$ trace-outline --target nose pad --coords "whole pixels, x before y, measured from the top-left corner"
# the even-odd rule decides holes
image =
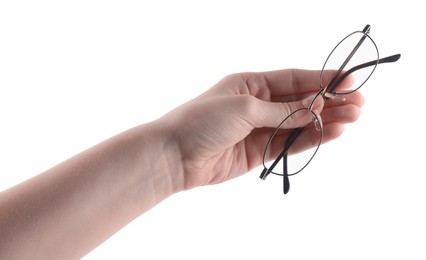
[[[343,97],[336,94],[331,93],[327,92],[325,92],[324,95],[324,97],[335,100],[340,101],[344,101],[347,99]]]
[[[315,111],[312,111],[313,122],[316,130],[320,132],[321,130],[322,132],[323,127],[323,123],[321,117],[319,113]]]

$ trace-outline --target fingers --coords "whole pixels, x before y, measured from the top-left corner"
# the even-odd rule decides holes
[[[347,75],[345,78],[339,78],[346,73],[343,71],[338,75],[335,73],[338,71],[332,70],[324,70],[322,74],[320,74],[320,80],[319,78],[320,85],[322,88],[326,88],[330,90],[329,91],[333,92],[334,90],[339,91],[347,90],[351,88],[355,80],[352,74]],[[337,82],[339,82],[337,86],[333,87],[335,86],[330,85],[332,81]]]
[[[269,102],[254,98],[246,110],[248,112],[247,119],[255,128],[268,127],[274,128],[278,127],[286,129],[301,127],[308,125],[313,120],[311,112],[302,109],[308,107],[312,100],[313,96],[311,96],[300,101],[284,103],[276,102]],[[323,123],[337,122],[342,123],[350,123],[356,121],[360,114],[360,108],[363,103],[363,98],[361,94],[357,93],[350,94],[345,102],[339,101],[329,100],[325,102],[321,97],[315,100],[313,110],[320,114]]]
[[[325,105],[327,107],[333,107],[340,106],[348,104],[352,104],[357,106],[361,108],[364,103],[364,99],[363,95],[359,92],[358,91],[347,95],[340,96],[346,99],[343,101],[328,99]]]
[[[320,89],[320,80],[328,81],[335,76],[335,71],[324,71],[322,75],[320,70],[285,69],[287,70],[280,70],[255,73],[240,73],[233,76],[245,83],[240,86],[239,92],[246,94],[247,92],[252,95],[261,99],[277,102],[285,102],[296,101],[318,92]],[[350,75],[340,83],[338,87],[340,90],[349,89],[354,81],[353,77]]]
[[[294,142],[289,151],[289,155],[296,154],[304,151],[310,149],[314,148],[318,146],[320,142],[323,144],[339,137],[343,132],[344,128],[344,124],[340,123],[330,123],[324,125],[323,130],[322,141],[321,138],[321,134],[316,129],[311,127],[307,128],[303,131],[295,142]]]
[[[316,71],[295,69],[287,69],[274,71],[250,73],[239,73],[230,75],[221,80],[214,90],[214,91],[224,93],[222,92],[237,94],[249,94],[263,100],[270,101],[286,102],[299,100],[320,90],[319,83],[319,79],[320,71]],[[289,100],[288,97],[295,97]]]
[[[344,128],[344,124],[353,122],[357,120],[360,114],[360,108],[353,104],[346,104],[341,106],[324,109],[321,114],[323,124],[322,131],[322,141],[321,138],[321,132],[316,129],[313,123],[306,125],[303,131],[292,145],[289,154],[294,154],[313,148],[317,147],[320,142],[325,143],[338,137],[342,134]],[[272,158],[277,156],[282,150],[291,130],[280,130],[280,132],[276,134],[270,144],[270,150],[268,152]],[[269,139],[272,133],[270,131],[268,137]],[[263,141],[266,145],[267,141]]]
[[[351,123],[356,121],[359,117],[360,113],[360,109],[358,106],[351,104],[345,104],[345,105],[337,107],[328,108],[323,110],[321,114],[321,117],[324,123],[338,122],[339,123]]]
[[[321,71],[314,70],[288,69],[286,70],[282,70],[272,71],[262,73],[261,72],[259,76],[263,77],[265,82],[266,82],[266,86],[269,91],[271,96],[299,95],[300,94],[311,93],[319,90],[319,77]]]
[[[322,143],[325,143],[336,138],[342,134],[344,128],[344,124],[353,122],[357,120],[360,114],[360,107],[352,103],[341,103],[331,107],[325,107],[321,113],[321,116],[323,124],[323,132]],[[317,131],[312,121],[312,116],[307,119],[310,120],[303,131],[294,143],[288,154],[294,154],[317,146],[320,140],[321,133]],[[266,128],[255,130],[249,139],[248,137],[248,145],[253,148],[249,149],[254,156],[251,158],[256,158],[251,166],[255,167],[262,161],[259,161],[262,157],[269,139],[273,133],[276,126],[266,129]],[[266,160],[274,160],[282,150],[289,135],[293,129],[281,129],[274,136],[267,151]]]
[[[254,98],[252,99],[253,103],[250,103],[245,110],[249,114],[245,116],[247,121],[249,121],[254,128],[262,128],[266,127],[271,128],[292,129],[302,127],[312,128],[314,127],[309,125],[313,119],[312,114],[309,110],[305,109],[311,102],[313,97],[312,96],[300,101],[286,103],[270,102],[264,101]],[[360,112],[360,107],[363,102],[363,98],[361,94],[357,93],[353,93],[353,96],[349,97],[346,101],[329,101],[325,102],[322,98],[317,99],[313,108],[316,113],[319,114],[325,127],[327,124],[334,123],[338,123],[342,124],[354,122],[359,118]]]
[[[287,129],[301,127],[309,124],[312,120],[312,113],[307,108],[312,101],[314,97],[311,96],[300,101],[283,103],[279,102],[269,102],[254,98],[249,106],[248,112],[247,118],[255,128],[269,127],[274,128],[278,127]],[[322,98],[319,98],[315,103],[314,110],[320,112],[323,108],[324,102]]]
[[[328,123],[324,125],[322,134],[313,127],[305,128],[297,138],[294,142],[289,150],[289,155],[296,154],[305,151],[309,149],[315,149],[320,143],[323,144],[339,137],[343,133],[344,129],[344,123]],[[255,133],[257,136],[253,138],[259,140],[268,138],[265,142],[265,146],[259,146],[259,143],[257,143],[257,147],[251,151],[255,158],[263,159],[263,153],[266,152],[265,157],[265,161],[275,160],[277,156],[281,153],[284,148],[290,132],[289,130],[280,130],[280,132],[275,135],[271,141],[268,147],[265,152],[265,147],[270,137],[270,134],[268,137],[266,132]],[[258,164],[252,166],[256,167]],[[261,161],[256,163],[262,163]]]
[[[330,100],[326,100],[323,111],[321,113],[321,117],[324,123],[336,122],[343,123],[351,123],[355,121],[359,118],[360,113],[360,109],[364,103],[364,99],[361,93],[355,92],[347,96],[345,101]]]

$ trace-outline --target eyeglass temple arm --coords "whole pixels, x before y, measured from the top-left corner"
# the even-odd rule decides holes
[[[396,54],[394,55],[379,59],[380,60],[375,60],[358,65],[345,72],[341,77],[339,77],[337,81],[332,83],[332,84],[333,85],[328,88],[329,92],[333,92],[342,81],[348,76],[356,71],[367,67],[377,65],[375,64],[388,63],[395,62],[399,60],[401,56],[401,54]]]
[[[290,184],[289,179],[287,163],[288,153],[289,148],[291,147],[298,137],[303,131],[305,127],[300,127],[302,128],[297,128],[292,131],[286,141],[284,149],[281,152],[269,168],[264,168],[260,176],[260,178],[264,180],[270,174],[282,158],[283,160],[283,194],[287,194],[290,188]]]
[[[262,172],[259,177],[260,178],[264,180],[273,170],[275,167],[283,157],[287,154],[289,149],[302,131],[303,131],[304,128],[295,128],[290,134],[286,141],[284,148],[274,161],[269,168],[264,168]]]

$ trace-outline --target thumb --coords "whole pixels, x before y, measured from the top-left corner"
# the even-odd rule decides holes
[[[307,109],[313,101],[314,103],[312,110],[318,113],[322,111],[325,102],[321,96],[315,97],[318,95],[312,95],[298,101],[290,102],[271,102],[258,99],[255,105],[257,113],[252,117],[254,126],[258,128],[263,127],[268,127],[277,128],[287,117],[287,120],[279,127],[287,129],[302,127],[312,122],[312,113]]]

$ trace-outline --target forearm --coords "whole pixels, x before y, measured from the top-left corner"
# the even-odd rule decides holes
[[[53,168],[23,183],[3,192],[0,197],[0,258],[11,259],[18,258],[39,259],[78,258],[88,252],[135,218],[168,196],[181,190],[183,186],[181,168],[177,148],[168,138],[168,134],[155,123],[150,123],[127,131],[83,152]]]

